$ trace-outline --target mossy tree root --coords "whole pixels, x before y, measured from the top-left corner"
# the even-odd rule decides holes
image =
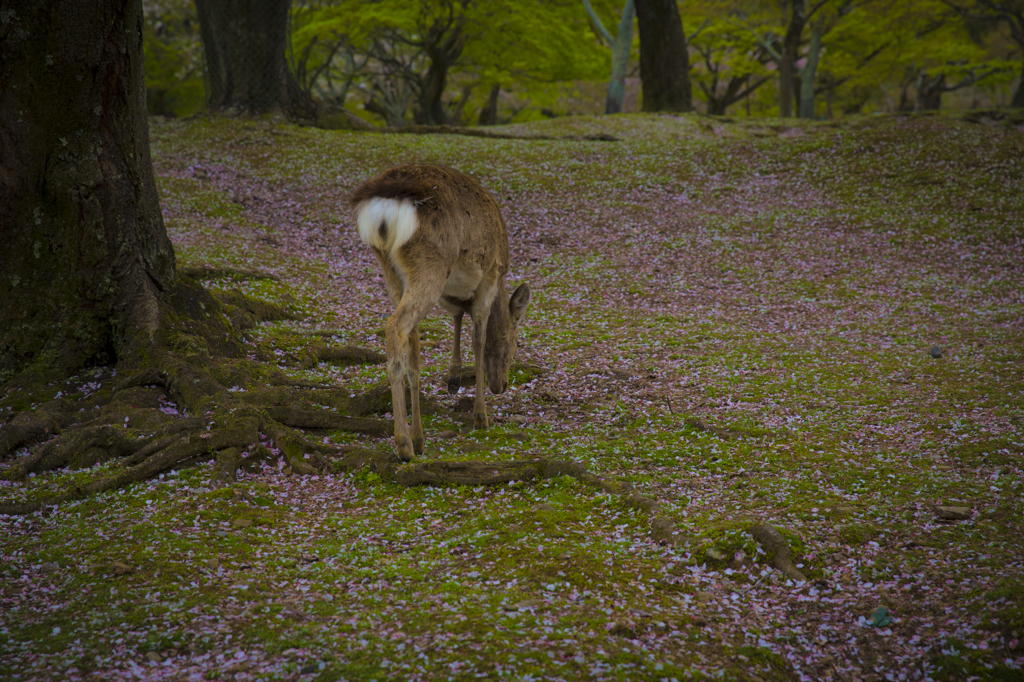
[[[350,446],[333,455],[327,470],[332,472],[368,470],[403,487],[426,485],[441,487],[502,485],[513,482],[543,480],[567,475],[594,489],[617,496],[626,505],[650,514],[650,533],[653,540],[662,544],[679,544],[682,535],[671,520],[661,513],[660,505],[654,500],[643,495],[631,484],[613,479],[607,479],[590,472],[582,465],[574,461],[549,459],[517,460],[504,462],[464,461],[441,461],[404,463],[393,453],[385,453]]]
[[[751,526],[748,533],[760,544],[767,554],[769,559],[776,568],[794,580],[806,583],[807,578],[794,564],[790,547],[778,529],[772,525],[758,523]]]
[[[240,335],[258,322],[294,318],[292,313],[280,305],[248,297],[236,290],[211,294],[186,276],[227,274],[204,269],[172,281],[159,302],[159,327],[139,324],[136,331],[117,342],[118,365],[105,371],[120,376],[109,388],[89,390],[76,402],[62,397],[20,412],[0,425],[0,459],[23,447],[38,447],[2,471],[3,479],[20,480],[33,473],[65,467],[84,467],[108,460],[118,461],[113,473],[89,484],[35,503],[0,505],[0,513],[26,513],[44,506],[144,480],[168,469],[202,458],[217,458],[216,479],[233,480],[242,453],[248,450],[269,457],[264,438],[278,448],[292,473],[312,473],[327,468],[326,456],[338,453],[340,448],[311,441],[295,428],[343,430],[374,434],[390,433],[390,426],[383,420],[366,418],[379,400],[286,377],[273,364],[249,360]],[[49,395],[50,375],[30,366],[6,388],[24,395]],[[352,347],[338,350],[317,348],[317,355],[332,360],[379,362],[379,354]],[[307,409],[322,404],[330,405],[331,411]],[[267,277],[266,273],[244,272],[247,277]],[[256,377],[270,377],[271,388]]]
[[[18,448],[39,442],[49,436],[60,434],[62,430],[79,421],[81,417],[73,403],[67,400],[56,399],[41,406],[33,412],[23,412],[17,415],[0,430],[0,458]]]

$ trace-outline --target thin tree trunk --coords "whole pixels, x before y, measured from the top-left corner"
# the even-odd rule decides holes
[[[642,86],[642,111],[666,111],[687,112],[692,110],[692,100],[687,43],[675,0],[634,0],[640,39],[640,71]]]
[[[143,20],[141,0],[40,0],[20,2],[0,26],[3,58],[0,62],[0,229],[0,384],[25,369],[36,376],[64,375],[87,364],[114,362],[131,338],[156,332],[159,322],[158,296],[175,282],[175,257],[162,220],[150,158],[141,50]]]
[[[1021,73],[1016,90],[1011,102],[1010,106],[1014,108],[1024,108],[1024,65],[1022,65]]]
[[[491,88],[487,103],[480,113],[479,122],[480,125],[496,125],[497,121],[497,110],[498,100],[501,87],[499,83],[494,83]]]
[[[793,85],[794,79],[794,69],[798,54],[804,26],[806,22],[805,0],[791,0],[791,12],[790,19],[784,39],[782,57],[779,63],[779,80],[780,116],[784,118],[793,117],[793,105],[795,97]]]
[[[805,65],[801,73],[801,89],[799,113],[799,117],[805,119],[815,119],[815,91],[816,73],[819,61],[821,46],[821,36],[816,27],[812,25],[810,43]]]
[[[834,119],[834,94],[836,85],[833,77],[829,75],[828,77],[829,83],[826,93],[826,117],[829,121]]]
[[[420,123],[428,125],[451,125],[451,120],[442,100],[446,85],[448,65],[444,61],[432,59],[425,78],[423,88],[420,95]]]
[[[633,36],[633,24],[636,16],[633,0],[627,0],[620,19],[617,34],[611,46],[612,54],[612,66],[606,102],[606,114],[622,113],[625,92],[625,83],[630,59]]]
[[[442,100],[447,83],[448,69],[457,62],[464,48],[463,17],[438,20],[430,29],[425,31],[422,44],[430,61],[426,75],[419,84],[419,109],[416,120],[420,123],[430,125],[450,125],[452,120]]]
[[[633,24],[636,15],[633,0],[627,0],[620,18],[617,34],[613,37],[594,10],[589,0],[582,0],[593,30],[608,44],[612,52],[612,66],[606,101],[606,114],[621,113],[624,100],[625,88],[625,80],[630,59],[633,33]]]
[[[935,111],[941,109],[941,103],[942,93],[945,88],[945,75],[941,74],[934,78],[930,78],[923,72],[918,81],[918,87],[915,110],[920,111]]]

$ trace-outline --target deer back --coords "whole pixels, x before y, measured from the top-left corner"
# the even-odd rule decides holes
[[[499,278],[503,278],[508,269],[509,257],[507,230],[495,198],[470,177],[459,171],[445,166],[425,164],[406,164],[389,169],[359,186],[352,195],[351,204],[358,209],[359,234],[363,242],[387,256],[393,264],[406,271],[426,266],[447,278],[460,264],[471,263],[485,271],[496,270]]]

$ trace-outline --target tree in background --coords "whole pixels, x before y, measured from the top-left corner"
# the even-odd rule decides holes
[[[774,75],[766,66],[772,60],[755,35],[738,24],[730,14],[722,12],[716,13],[707,4],[694,5],[686,15],[695,22],[702,18],[705,23],[702,29],[687,39],[689,44],[699,57],[694,62],[690,77],[707,103],[707,113],[713,115],[725,115],[730,106],[748,97],[771,79]]]
[[[640,73],[642,85],[642,111],[664,111],[687,112],[693,110],[689,70],[689,60],[686,37],[675,0],[634,0],[636,10],[640,43]]]
[[[280,50],[291,59],[284,69],[269,69],[282,77],[271,93],[290,93],[281,108],[293,116],[320,121],[325,103],[339,108],[351,120],[355,111],[370,113],[394,127],[412,122],[498,123],[500,102],[504,119],[521,109],[518,121],[565,109],[569,83],[609,78],[605,112],[621,111],[625,77],[630,67],[634,3],[620,0],[487,0],[428,0],[420,4],[394,0],[297,0],[289,19],[277,16],[284,38],[235,41]],[[687,0],[677,5],[686,25],[707,27],[681,40],[694,51],[691,78],[710,113],[723,113],[743,99],[763,111],[772,96],[783,114],[813,117],[820,113],[818,99],[825,98],[824,114],[858,111],[869,102],[884,99],[883,109],[924,109],[940,105],[942,95],[971,86],[994,87],[1009,83],[1008,58],[1020,74],[1023,53],[1020,0]],[[187,114],[197,110],[199,65],[195,16],[186,0],[160,0],[146,5],[146,79],[152,113]],[[226,100],[213,94],[219,83],[232,85],[225,109],[257,111],[238,84],[252,79],[226,62],[227,67],[210,67],[207,77],[212,103]],[[255,8],[286,8],[285,0],[227,0],[216,7]],[[685,88],[680,66],[648,68],[650,78],[678,78]],[[220,32],[259,30],[261,22],[240,18]],[[1019,84],[1013,94],[1015,106],[1023,103],[1024,91]],[[219,45],[216,40],[206,59],[217,62]],[[664,86],[648,83],[644,89],[649,95]],[[668,32],[674,23],[654,21]],[[255,51],[246,64],[259,64]],[[617,32],[604,28],[618,22]]]
[[[940,0],[920,0],[893,3],[882,0],[860,3],[836,29],[832,42],[835,48],[827,57],[839,67],[840,76],[852,85],[869,83],[887,99],[889,110],[922,111],[940,109],[942,94],[985,82],[994,84],[1007,81],[1012,75],[1013,65],[1001,59],[993,59],[984,45],[984,34],[968,25]],[[899,91],[895,99],[888,93],[894,86]]]
[[[473,87],[481,84],[490,92],[481,115],[497,102],[498,87],[517,87],[527,92],[534,107],[557,106],[557,98],[545,93],[553,84],[581,80],[598,80],[609,71],[609,56],[592,32],[586,16],[575,2],[555,3],[538,0],[494,0],[482,4],[476,22],[482,27],[467,44],[459,70],[459,80]],[[599,11],[616,3],[607,1],[599,4]]]
[[[594,77],[607,67],[607,58],[589,33],[585,18],[573,6],[532,0],[500,0],[454,4],[444,1],[418,4],[395,0],[345,0],[301,10],[295,17],[294,51],[298,55],[296,68],[305,86],[326,94],[333,91],[334,102],[340,105],[350,91],[363,97],[365,109],[383,118],[389,126],[404,126],[409,119],[428,124],[461,123],[472,92],[482,86],[488,94],[478,117],[483,124],[496,122],[498,97],[502,87],[517,83],[545,83]],[[451,94],[448,84],[457,81],[458,94]]]
[[[204,52],[208,106],[215,110],[236,110],[251,113],[283,111],[295,118],[317,120],[316,102],[299,87],[288,67],[286,56],[290,0],[195,0]]]
[[[166,116],[188,116],[201,111],[205,104],[202,51],[198,33],[198,18],[192,0],[161,0],[161,2],[147,2],[144,6],[144,67],[148,109],[150,114]]]
[[[813,3],[807,0],[790,0],[790,11],[780,52],[776,52],[767,42],[766,47],[776,60],[779,76],[779,91],[780,117],[787,118],[793,115],[795,100],[798,104],[799,90],[794,88],[796,63],[798,59],[804,30],[808,22],[829,0],[819,0]],[[820,44],[820,34],[812,30],[811,47],[813,54],[807,61],[816,72]],[[813,87],[813,71],[809,70],[806,75]]]
[[[1001,29],[1005,29],[1009,38],[1016,46],[1016,57],[1020,64],[1017,86],[1011,101],[1011,106],[1015,108],[1024,108],[1024,0],[945,0],[945,4],[952,8],[961,16],[968,20],[997,26]],[[1007,55],[1007,61],[1015,55]]]
[[[475,9],[475,4],[470,0],[442,0],[438,3],[422,3],[420,12],[416,19],[415,31],[411,34],[393,34],[394,42],[403,42],[412,47],[421,49],[426,58],[426,72],[410,71],[405,74],[414,85],[419,101],[417,122],[430,125],[449,125],[454,120],[442,100],[445,93],[450,70],[458,61],[465,47],[469,9]],[[382,53],[377,55],[378,59],[386,61],[388,56]]]
[[[625,94],[625,81],[631,56],[633,39],[633,24],[635,20],[635,11],[633,0],[627,0],[621,14],[616,35],[614,36],[607,30],[589,0],[582,1],[595,33],[608,44],[611,50],[612,63],[605,109],[606,114],[621,113]]]

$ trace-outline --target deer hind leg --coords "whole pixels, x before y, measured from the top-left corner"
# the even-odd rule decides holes
[[[394,433],[398,455],[403,461],[411,461],[416,451],[415,440],[419,440],[419,452],[422,452],[423,434],[419,419],[419,397],[418,393],[420,358],[417,326],[433,306],[435,299],[422,293],[414,293],[415,289],[411,288],[406,290],[393,315],[388,319],[385,328],[388,371],[392,394],[393,404]],[[411,434],[406,407],[405,392],[407,378],[409,379],[414,423]]]
[[[409,334],[409,350],[407,376],[410,391],[411,433],[413,452],[418,455],[422,454],[424,450],[424,435],[420,417],[420,385],[421,363],[421,349],[417,324]]]
[[[448,373],[447,388],[449,394],[456,394],[461,386],[462,365],[461,360],[461,340],[462,322],[464,313],[461,310],[453,315],[454,334],[453,353]]]

